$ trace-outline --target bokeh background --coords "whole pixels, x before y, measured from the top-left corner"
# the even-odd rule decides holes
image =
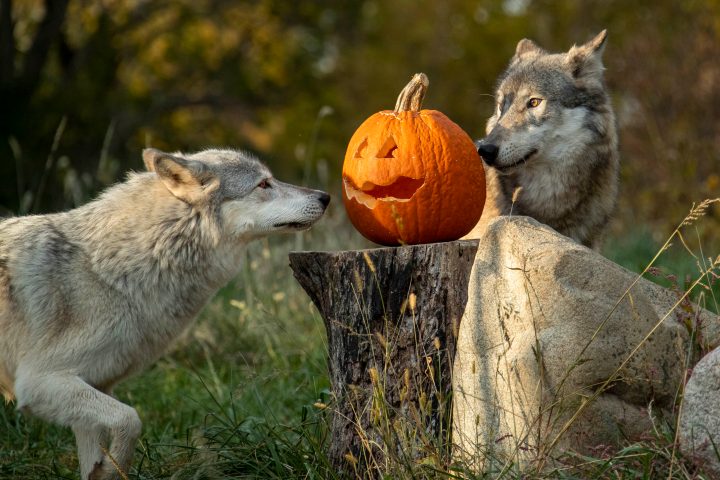
[[[127,169],[141,169],[140,150],[147,145],[170,150],[193,150],[213,145],[227,145],[250,150],[266,161],[281,179],[304,182],[339,194],[339,174],[347,141],[358,124],[370,114],[393,106],[396,95],[414,72],[426,72],[432,81],[425,107],[442,110],[475,138],[481,137],[493,104],[494,85],[520,38],[530,37],[549,50],[560,51],[587,40],[604,27],[610,32],[604,61],[618,119],[622,154],[622,190],[610,239],[625,248],[662,241],[695,202],[720,193],[720,1],[714,0],[457,0],[329,1],[262,0],[254,1],[202,0],[0,0],[0,215],[55,211],[84,203],[104,187],[122,178]],[[720,209],[715,209],[698,230],[702,238],[717,245],[720,234]],[[333,214],[345,214],[336,201]]]
[[[549,50],[560,51],[586,41],[605,27],[610,32],[605,53],[607,80],[619,122],[622,165],[620,201],[602,253],[630,269],[641,272],[694,203],[720,194],[720,0],[310,0],[0,0],[0,216],[58,211],[84,203],[132,169],[142,169],[141,148],[148,146],[175,151],[225,145],[252,151],[268,163],[279,178],[329,190],[336,197],[324,218],[309,232],[259,241],[250,246],[238,277],[211,301],[191,330],[151,368],[117,387],[118,399],[136,407],[145,425],[130,478],[137,480],[217,478],[335,478],[325,453],[333,402],[327,371],[327,348],[323,321],[292,277],[287,260],[288,250],[342,250],[370,245],[350,226],[340,200],[340,172],[347,142],[358,125],[373,112],[393,107],[397,94],[415,72],[427,72],[431,83],[425,106],[443,111],[474,138],[481,137],[493,106],[494,85],[522,37],[530,37]],[[71,431],[16,413],[14,405],[0,402],[0,479],[76,478],[77,460]],[[720,208],[716,205],[682,231],[647,276],[682,293],[699,274],[704,281],[692,294],[701,304],[718,312],[720,277],[708,270],[707,257],[720,255]],[[628,448],[625,454],[599,461],[620,478],[669,478],[678,471],[673,432]],[[427,470],[400,462],[386,467],[387,478],[427,478]],[[431,452],[423,462],[445,470],[445,459],[415,434],[409,448]],[[606,478],[605,472],[573,478]],[[670,465],[660,475],[655,465]]]

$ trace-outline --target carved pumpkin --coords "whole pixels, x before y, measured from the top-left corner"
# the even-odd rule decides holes
[[[394,111],[380,111],[362,123],[351,138],[345,157],[342,174],[343,201],[350,219],[357,230],[370,240],[383,245],[414,244],[456,240],[469,232],[480,219],[485,200],[485,177],[482,162],[470,137],[457,125],[438,110],[420,110],[429,81],[423,73],[416,74],[400,95]]]

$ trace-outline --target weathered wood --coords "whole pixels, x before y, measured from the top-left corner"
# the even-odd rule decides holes
[[[339,472],[371,472],[391,456],[411,461],[431,456],[435,463],[449,459],[451,371],[458,325],[467,300],[467,285],[477,246],[476,240],[357,251],[329,252],[294,252],[290,254],[290,263],[296,278],[314,302],[324,319],[328,336],[329,370],[336,403],[331,426],[330,458]]]

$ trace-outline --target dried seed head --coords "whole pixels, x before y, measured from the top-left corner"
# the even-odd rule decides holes
[[[377,273],[376,272],[376,269],[374,264],[372,260],[367,252],[363,252],[363,256],[366,263],[373,274]]]
[[[373,385],[377,385],[379,382],[379,375],[378,370],[374,367],[370,367],[369,372],[370,378]]]

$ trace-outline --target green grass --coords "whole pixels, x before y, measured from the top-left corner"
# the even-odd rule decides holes
[[[290,250],[336,250],[368,246],[346,222],[337,204],[333,212],[310,232],[256,243],[250,249],[242,273],[210,302],[193,328],[152,368],[118,386],[115,392],[119,399],[135,407],[143,420],[143,432],[129,477],[133,479],[217,479],[226,478],[293,479],[336,478],[324,453],[328,440],[329,410],[321,407],[331,402],[326,361],[326,341],[323,321],[293,278],[286,257]],[[12,404],[0,407],[0,479],[77,479],[77,460],[71,431],[16,413]],[[702,478],[681,460],[673,447],[674,437],[673,425],[662,425],[645,441],[628,445],[616,452],[600,452],[593,458],[567,455],[565,467],[560,466],[538,478]],[[608,243],[605,254],[632,270],[641,271],[660,246],[644,231]],[[696,259],[679,248],[669,249],[658,263],[666,268],[656,279],[671,284],[665,275],[672,272],[680,279],[692,271],[697,276]],[[451,478],[451,473],[411,469],[386,478]],[[717,309],[718,282],[703,296],[707,307]],[[496,472],[479,475],[468,474],[470,478],[497,478]],[[522,478],[509,474],[502,478]]]
[[[680,295],[687,290],[698,277],[700,273],[708,269],[710,257],[717,257],[720,250],[719,245],[704,245],[699,230],[691,226],[685,236],[670,244],[658,259],[655,265],[645,276],[649,279],[667,288],[674,290]],[[649,262],[662,247],[664,239],[660,240],[645,228],[640,228],[620,238],[611,238],[604,244],[603,255],[624,267],[636,273],[642,272]],[[695,288],[690,295],[692,299],[705,308],[716,313],[720,312],[720,279],[710,275],[703,284]]]

